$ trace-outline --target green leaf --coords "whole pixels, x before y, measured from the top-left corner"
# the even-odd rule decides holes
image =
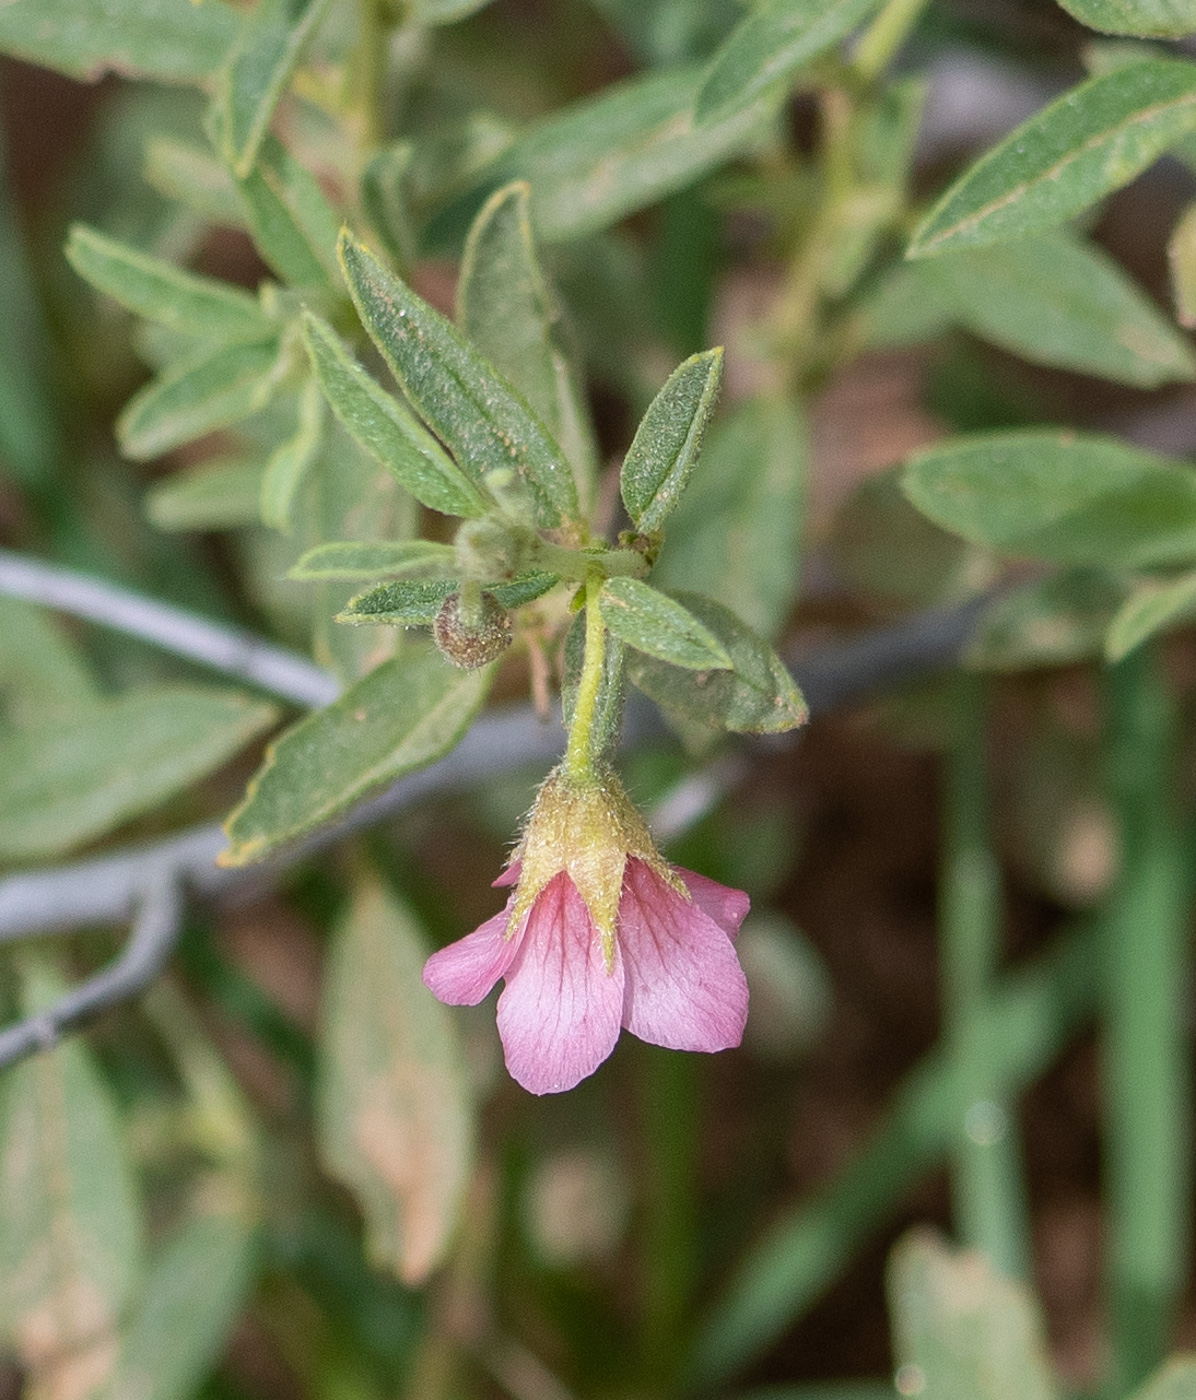
[[[132,817],[150,810],[174,793],[213,771],[276,720],[276,707],[229,692],[171,686],[129,694],[75,711],[63,719],[0,737],[0,859],[25,860],[54,855],[99,836]]]
[[[634,651],[627,656],[627,675],[633,683],[665,710],[708,728],[751,733],[787,732],[805,722],[809,712],[798,688],[773,649],[720,604],[694,593],[681,593],[676,598],[718,639],[731,659],[734,670],[688,671]]]
[[[134,313],[181,333],[220,341],[261,340],[277,334],[278,327],[264,314],[256,298],[224,282],[190,273],[110,238],[84,224],[72,225],[65,250],[68,261],[79,275]]]
[[[445,599],[461,587],[460,579],[455,576],[430,580],[403,579],[380,585],[353,598],[337,620],[356,624],[379,623],[407,626],[430,625],[435,619]],[[524,575],[510,581],[483,584],[483,591],[491,593],[504,608],[513,609],[535,600],[557,584],[558,577],[549,573],[537,572]]]
[[[477,12],[488,4],[491,0],[410,0],[406,14],[409,23],[420,25],[441,25],[455,22]]]
[[[1187,573],[1178,578],[1166,581],[1144,580],[1136,585],[1116,613],[1109,626],[1105,640],[1105,655],[1110,662],[1117,662],[1150,637],[1163,630],[1191,620],[1196,614],[1196,573]]]
[[[281,443],[270,456],[261,483],[260,510],[263,523],[278,530],[289,531],[295,498],[306,473],[320,450],[323,438],[325,415],[325,398],[319,383],[314,377],[305,384],[298,397],[298,419],[296,431],[291,438]]]
[[[572,473],[559,448],[520,394],[480,356],[453,326],[390,272],[346,231],[342,236],[340,248],[345,277],[363,323],[415,409],[452,452],[458,466],[486,493],[485,478],[491,471],[513,472],[531,496],[537,523],[549,528],[577,515],[578,502]]]
[[[580,499],[591,503],[596,489],[596,449],[587,411],[556,333],[561,312],[542,272],[534,246],[529,211],[530,188],[526,182],[515,182],[494,193],[478,214],[467,239],[457,291],[457,320],[465,334],[523,395],[564,451],[573,468]]]
[[[704,433],[716,402],[722,374],[723,352],[720,347],[692,356],[676,369],[648,407],[622,465],[619,490],[636,530],[646,533],[658,530],[679,501],[700,451]]]
[[[335,932],[329,958],[321,1020],[316,1137],[326,1169],[356,1194],[365,1217],[368,1258],[375,1267],[393,1271],[410,1287],[420,1286],[444,1257],[461,1210],[473,1155],[473,1114],[462,1051],[451,1014],[422,985],[422,967],[430,950],[410,911],[373,877],[358,882],[348,914]]]
[[[715,635],[683,606],[650,585],[631,578],[619,577],[606,580],[599,594],[599,606],[602,619],[610,631],[628,646],[675,666],[693,670],[730,669],[732,664],[730,657]]]
[[[1012,239],[1045,231],[1074,217],[1111,191],[1125,185],[1181,137],[1196,128],[1196,64],[1158,59],[1135,63],[1086,81],[1028,120],[973,165],[946,192],[917,231],[906,255],[914,257]]]
[[[328,0],[258,0],[251,13],[247,15],[217,83],[216,108],[222,156],[240,179],[249,175],[276,106],[310,36],[328,8]]]
[[[870,349],[902,348],[938,338],[951,329],[952,315],[937,296],[937,289],[931,274],[932,262],[898,263],[889,269],[862,294],[854,308],[863,341]]]
[[[770,0],[748,13],[719,49],[696,99],[697,122],[706,124],[743,109],[763,93],[846,38],[879,4],[879,0]]]
[[[906,465],[902,485],[913,504],[942,527],[1003,552],[1067,564],[1125,567],[1182,562],[1196,558],[1196,477],[1188,467],[1109,439],[1063,431],[1037,430],[993,433],[950,440],[913,457]]]
[[[254,1224],[236,1209],[209,1208],[187,1220],[172,1233],[151,1265],[142,1297],[123,1334],[111,1378],[96,1400],[191,1400],[216,1365],[253,1286],[258,1250]]]
[[[468,728],[484,699],[492,668],[464,672],[451,667],[432,647],[412,647],[399,659],[384,662],[348,689],[335,703],[301,720],[267,748],[266,762],[249,785],[247,796],[226,823],[230,844],[219,863],[236,867],[257,861],[342,814],[357,801],[400,776],[434,761],[452,748]]]
[[[778,633],[794,602],[800,569],[808,451],[806,425],[795,401],[770,396],[744,401],[712,427],[698,467],[676,512],[669,522],[666,542],[652,579],[664,589],[699,589],[725,606],[766,637]]]
[[[126,77],[173,83],[192,83],[208,77],[222,61],[237,32],[238,12],[220,0],[121,0],[11,0],[0,6],[0,51],[84,81],[96,81],[108,70]]]
[[[117,420],[116,430],[122,451],[132,459],[151,459],[216,429],[231,426],[266,407],[277,389],[283,363],[281,342],[275,339],[266,342],[220,346],[214,350],[208,349],[159,375],[130,399]]]
[[[42,609],[16,598],[0,598],[0,719],[18,726],[39,724],[57,712],[79,710],[99,696],[96,680],[74,641]]]
[[[277,139],[267,133],[261,142],[254,165],[247,175],[236,180],[253,240],[265,262],[290,286],[339,291],[336,261],[336,243],[340,222],[313,175],[289,153]]]
[[[484,514],[490,497],[483,486],[480,490],[454,463],[435,440],[393,396],[385,391],[345,350],[338,336],[325,322],[308,312],[304,314],[304,339],[314,370],[337,418],[360,446],[392,472],[399,482],[421,503],[444,514],[472,518]]]
[[[1169,1359],[1144,1385],[1134,1391],[1131,1400],[1196,1400],[1196,1356],[1189,1354],[1178,1354]]]
[[[981,1254],[950,1249],[930,1231],[919,1231],[906,1236],[896,1247],[890,1261],[888,1286],[897,1366],[910,1369],[920,1382],[917,1394],[924,1400],[1053,1400],[1058,1394],[1047,1357],[1044,1330],[1031,1296],[1024,1287],[997,1274]]]
[[[415,149],[410,141],[397,141],[384,146],[373,155],[366,165],[361,177],[361,197],[362,207],[374,231],[380,239],[387,254],[401,271],[405,271],[416,258],[418,238],[410,207],[407,183]]]
[[[1178,321],[1188,328],[1196,326],[1196,204],[1191,204],[1187,209],[1170,236],[1167,248],[1172,294]]]
[[[1174,38],[1196,32],[1196,3],[1192,0],[1057,0],[1062,8],[1089,27],[1107,33],[1140,37]]]
[[[251,525],[259,522],[264,464],[261,460],[225,458],[205,462],[175,473],[153,485],[146,494],[145,511],[148,518],[157,528],[166,531],[209,530]]]
[[[1107,630],[1125,596],[1125,587],[1113,576],[1097,568],[1067,569],[1042,579],[1032,580],[998,596],[980,615],[965,651],[965,664],[977,670],[1018,671],[1036,667],[1067,665],[1101,655]]]
[[[246,221],[245,208],[236,184],[228,170],[204,147],[168,136],[153,136],[146,141],[143,173],[147,182],[163,196],[194,211],[210,222],[227,227],[244,228]]]
[[[1143,388],[1196,377],[1196,361],[1187,342],[1108,255],[1063,233],[944,256],[927,264],[937,294],[962,325],[988,341],[1036,363],[1079,371]]]
[[[457,552],[454,546],[423,540],[336,542],[320,545],[306,552],[288,572],[288,577],[299,580],[332,579],[351,581],[407,576],[428,576],[442,578],[453,574],[457,567]]]
[[[41,1396],[94,1395],[111,1369],[119,1320],[137,1284],[141,1252],[141,1219],[131,1166],[123,1144],[114,1104],[83,1040],[74,1038],[21,1062],[0,1078],[0,1333],[15,1345],[28,1372],[29,1393]],[[30,961],[24,970],[26,1014],[44,1010],[63,990],[62,983],[43,964]]]
[[[532,222],[539,240],[551,242],[568,240],[598,231],[688,185],[756,142],[771,124],[781,97],[770,93],[723,119],[699,126],[692,109],[706,68],[699,65],[648,73],[614,85],[543,120],[516,141],[488,168],[484,188],[486,192],[518,178],[529,182],[532,193]],[[479,195],[476,190],[439,215],[427,235],[430,241],[452,235],[477,206]]]

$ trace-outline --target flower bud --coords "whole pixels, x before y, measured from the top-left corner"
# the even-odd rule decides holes
[[[474,609],[462,609],[462,594],[454,592],[446,598],[433,624],[433,636],[438,649],[453,665],[463,669],[476,669],[496,659],[510,645],[512,638],[512,619],[493,594],[481,591]]]

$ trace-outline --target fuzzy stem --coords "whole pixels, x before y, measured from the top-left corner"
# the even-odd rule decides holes
[[[876,80],[904,42],[926,5],[928,0],[890,0],[865,32],[856,47],[853,59],[853,66],[860,77],[869,82]]]
[[[583,782],[590,781],[595,777],[593,730],[605,659],[605,628],[600,615],[598,598],[603,579],[597,571],[591,571],[586,580],[585,618],[586,622],[585,648],[564,763],[565,770],[573,779]]]

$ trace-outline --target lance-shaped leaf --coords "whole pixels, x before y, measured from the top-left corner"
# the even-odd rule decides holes
[[[309,312],[304,314],[304,337],[313,368],[337,418],[360,446],[389,469],[406,489],[423,504],[444,514],[473,518],[485,513],[490,494],[470,480],[444,451],[438,442],[392,395],[388,393],[348,354],[332,327]]]
[[[219,77],[216,108],[222,155],[238,177],[244,178],[250,172],[274,110],[309,37],[327,9],[329,0],[258,0],[251,14],[247,16]]]
[[[695,593],[680,593],[676,598],[714,634],[729,656],[734,670],[689,671],[638,652],[627,653],[627,678],[668,713],[709,728],[751,733],[787,732],[805,722],[809,712],[801,693],[773,648],[723,606]]]
[[[402,579],[380,585],[353,598],[336,620],[356,624],[431,625],[448,595],[461,587],[460,578],[453,576],[434,579]],[[491,593],[504,608],[513,609],[539,598],[559,581],[556,575],[536,571],[509,581],[484,584],[483,591]]]
[[[335,250],[339,221],[314,176],[269,133],[262,140],[252,170],[236,180],[251,234],[263,259],[285,283],[298,287],[331,290],[337,287]]]
[[[443,1258],[459,1214],[473,1152],[472,1104],[454,1020],[422,984],[422,966],[430,950],[410,911],[373,878],[358,883],[348,915],[336,931],[330,952],[321,1021],[317,1106],[318,1143],[326,1168],[355,1193],[365,1216],[367,1251],[374,1266],[395,1272],[408,1286],[419,1286]]]
[[[132,817],[149,810],[181,788],[213,771],[276,720],[276,708],[235,693],[178,686],[128,694],[0,738],[0,858],[31,859],[55,854],[100,835]]]
[[[118,1325],[137,1283],[141,1252],[141,1218],[134,1183],[111,1096],[83,1040],[71,1039],[8,1070],[0,1081],[0,1332],[13,1344],[29,1374],[31,1393],[52,1400],[96,1395],[111,1370],[116,1353]],[[25,973],[25,1012],[43,1011],[62,991],[60,980],[41,963],[29,963]]]
[[[729,670],[733,664],[730,657],[714,633],[682,605],[648,584],[632,578],[619,577],[606,580],[599,593],[599,607],[602,619],[609,630],[628,646],[664,662],[690,670]]]
[[[65,250],[68,261],[79,275],[134,313],[181,333],[219,341],[262,340],[277,333],[277,328],[264,313],[257,299],[238,288],[212,278],[196,275],[123,244],[85,225],[75,224],[71,228]]]
[[[476,12],[488,4],[490,0],[410,0],[407,12],[411,23],[421,25],[436,25],[452,23]]]
[[[95,1400],[191,1400],[216,1364],[253,1285],[258,1252],[255,1225],[243,1210],[216,1205],[185,1220],[169,1237],[150,1266],[140,1300],[123,1332],[112,1375]]]
[[[398,541],[335,541],[320,545],[306,552],[288,572],[288,577],[299,580],[329,579],[351,581],[361,581],[391,577],[450,577],[457,567],[457,552],[454,546],[423,540],[402,540]]]
[[[1175,38],[1196,32],[1196,0],[1057,0],[1063,8],[1087,26],[1106,33],[1139,37]]]
[[[1172,232],[1167,248],[1172,294],[1177,320],[1189,329],[1196,325],[1196,203],[1188,207]]]
[[[217,429],[239,422],[266,407],[279,385],[281,348],[278,338],[262,342],[224,345],[178,364],[151,381],[131,398],[117,419],[116,432],[123,453],[135,459],[149,459]]]
[[[486,474],[493,471],[513,472],[530,495],[538,524],[549,528],[577,515],[578,501],[572,473],[562,451],[519,393],[468,343],[456,328],[388,270],[346,232],[341,237],[340,250],[345,276],[362,322],[416,410],[449,448],[460,467],[483,491]]]
[[[526,182],[516,182],[496,192],[478,213],[467,239],[457,291],[457,320],[469,338],[523,395],[563,449],[573,467],[581,500],[593,499],[597,473],[596,450],[588,415],[556,333],[561,311],[541,269],[534,246],[529,211],[530,189]]]
[[[930,1232],[915,1232],[898,1243],[890,1261],[888,1287],[896,1360],[902,1369],[908,1367],[919,1382],[918,1394],[926,1400],[1055,1400],[1058,1393],[1047,1356],[1044,1329],[1030,1293],[1021,1285],[999,1275],[980,1253],[951,1250]]]
[[[0,51],[84,81],[96,81],[108,70],[126,77],[173,83],[189,83],[204,80],[222,61],[237,32],[237,9],[218,0],[195,5],[191,0],[10,0],[0,7]]]
[[[901,482],[911,502],[939,525],[975,542],[1007,552],[1065,564],[1132,567],[1196,560],[1196,475],[1186,466],[1103,437],[1083,436],[1067,431],[1038,430],[987,434],[947,441],[910,459]]]
[[[1192,1400],[1196,1395],[1196,1357],[1191,1354],[1179,1354],[1170,1359],[1142,1386],[1134,1391],[1130,1400]]]
[[[1196,573],[1186,573],[1178,578],[1163,582],[1149,580],[1141,581],[1124,601],[1109,625],[1105,641],[1105,655],[1110,662],[1117,662],[1151,636],[1170,627],[1189,621],[1196,615]]]
[[[640,424],[621,468],[620,487],[623,501],[636,528],[646,533],[659,529],[670,512],[676,507],[700,451],[705,429],[715,405],[721,381],[723,354],[721,347],[692,356],[675,370],[653,400]]]
[[[227,227],[244,228],[246,221],[245,208],[236,184],[227,168],[204,146],[163,135],[146,140],[143,174],[149,184],[168,199],[176,201],[198,213],[210,222]]]
[[[490,681],[490,667],[466,672],[454,669],[431,647],[410,647],[401,658],[383,663],[349,688],[337,701],[300,721],[267,748],[266,762],[250,783],[246,798],[226,822],[231,847],[220,856],[220,864],[235,866],[249,864],[339,816],[357,801],[400,776],[439,758],[458,742],[480,708]]]
[[[16,598],[0,598],[0,723],[11,723],[17,726],[36,725],[56,712],[79,711],[98,698],[98,684],[79,648],[48,612]]]
[[[156,527],[164,531],[209,530],[251,525],[260,519],[261,485],[265,467],[260,459],[224,458],[206,462],[173,474],[149,488],[145,500],[145,514]]]
[[[997,596],[981,613],[966,648],[964,660],[970,668],[1003,671],[1022,671],[1034,667],[1066,665],[1100,656],[1109,626],[1126,595],[1126,585],[1115,575],[1096,568],[1073,568],[1029,581]]]
[[[323,438],[325,415],[325,397],[317,380],[313,378],[307,381],[298,397],[298,420],[294,435],[279,445],[269,458],[262,477],[260,507],[263,524],[285,532],[290,529],[293,503],[307,471],[319,452]]]
[[[700,123],[715,121],[752,103],[758,96],[843,40],[879,5],[879,0],[768,0],[744,18],[716,53],[709,74],[697,95],[696,116]]]
[[[1063,224],[1113,190],[1126,184],[1174,143],[1196,127],[1196,64],[1152,58],[1089,79],[1028,120],[966,171],[936,204],[915,235],[907,254],[914,257],[1023,237]]]
[[[962,325],[980,336],[1035,363],[1070,369],[1145,388],[1196,377],[1196,360],[1185,340],[1158,311],[1153,303],[1103,250],[1058,233],[992,247],[955,253],[926,263],[935,292]]]

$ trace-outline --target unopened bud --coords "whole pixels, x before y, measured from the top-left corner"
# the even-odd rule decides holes
[[[433,624],[434,640],[441,653],[454,665],[462,669],[476,669],[496,659],[510,645],[512,638],[512,619],[493,594],[481,591],[475,608],[462,610],[462,594],[454,592],[446,598]]]

